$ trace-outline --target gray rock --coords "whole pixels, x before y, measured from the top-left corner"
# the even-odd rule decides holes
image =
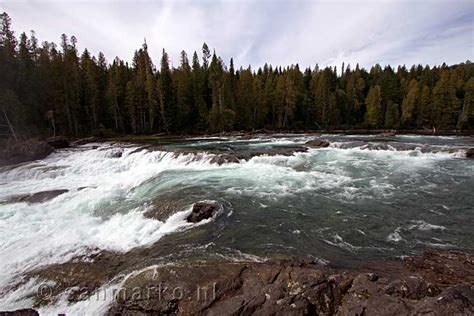
[[[469,148],[466,152],[466,158],[472,158],[470,159],[474,158],[474,148]]]
[[[98,141],[98,138],[94,137],[87,137],[89,138],[84,138],[73,141],[70,145],[72,146],[76,146],[83,145],[89,143]]]
[[[213,163],[215,163],[219,165],[230,163],[240,163],[239,159],[234,155],[230,154],[220,154],[213,157],[210,162]]]
[[[467,285],[460,285],[453,288],[447,289],[438,296],[428,298],[422,301],[420,305],[414,310],[413,315],[438,315],[442,316],[447,315],[474,315],[474,290],[473,286]]]
[[[19,309],[21,310],[9,311],[0,311],[0,316],[39,316],[39,314],[36,310],[32,309]]]
[[[60,189],[58,190],[43,191],[30,194],[24,194],[12,196],[7,199],[4,203],[17,203],[24,202],[32,204],[35,203],[42,203],[52,199],[58,196],[67,192],[69,191],[66,189]]]
[[[46,140],[47,143],[51,146],[57,149],[66,148],[67,148],[70,146],[69,141],[66,137],[60,136],[56,136],[58,137],[53,137]]]
[[[220,204],[214,201],[204,201],[202,202],[198,202],[194,204],[191,214],[185,219],[189,222],[196,223],[206,219],[210,218],[216,214],[222,206]]]
[[[31,139],[26,141],[15,143],[7,147],[0,152],[0,166],[9,165],[32,161],[45,158],[54,151],[54,148],[47,143],[39,140]]]
[[[316,140],[311,140],[306,142],[305,145],[309,147],[316,148],[324,148],[329,146],[330,144],[328,141],[319,139],[314,139]]]
[[[144,217],[149,218],[155,219],[163,222],[167,220],[170,216],[180,211],[182,211],[186,204],[180,201],[171,200],[165,201],[157,200],[159,201],[154,202],[154,207],[149,209],[144,213]]]

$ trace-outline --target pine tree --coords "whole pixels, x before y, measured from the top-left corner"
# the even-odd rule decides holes
[[[179,131],[189,130],[193,123],[193,115],[192,106],[194,102],[193,97],[193,86],[191,69],[186,52],[182,51],[181,53],[179,70],[178,68],[175,75],[176,95],[176,101],[178,117],[178,123],[177,127]]]
[[[137,90],[135,86],[134,80],[130,80],[127,84],[126,89],[126,94],[125,105],[127,109],[130,119],[130,123],[131,129],[134,134],[138,134],[138,126],[137,105],[137,101],[136,92]]]
[[[160,76],[159,82],[160,90],[159,88],[160,97],[161,117],[163,124],[163,129],[168,133],[174,131],[176,123],[176,115],[175,108],[173,102],[173,90],[171,78],[171,72],[169,66],[169,60],[168,55],[163,48],[163,55],[162,53]]]
[[[447,129],[452,128],[457,125],[458,110],[461,104],[456,95],[456,82],[451,79],[454,79],[449,70],[443,70],[440,79],[436,84],[433,90],[433,94],[432,98],[433,104],[433,108],[432,115],[435,126],[439,129]]]
[[[390,101],[389,102],[387,106],[385,117],[385,125],[384,123],[385,128],[392,129],[397,129],[399,126],[399,105]]]
[[[118,131],[123,128],[122,123],[120,116],[119,95],[119,90],[120,88],[118,84],[118,68],[117,61],[114,61],[109,71],[107,85],[107,102],[109,110],[113,117],[114,127],[114,131]]]
[[[61,72],[62,90],[63,95],[62,98],[62,108],[58,113],[65,113],[67,124],[67,133],[73,134],[78,137],[79,133],[80,107],[80,79],[79,62],[77,54],[76,44],[77,40],[73,35],[71,38],[70,44],[66,35],[62,34],[61,38],[62,56]]]
[[[192,67],[193,97],[193,106],[192,113],[194,113],[195,121],[195,126],[197,130],[204,131],[207,129],[207,125],[208,111],[205,99],[205,76],[204,69],[200,66],[198,56],[196,52],[194,52],[193,57]]]
[[[426,85],[424,85],[421,90],[416,114],[417,118],[417,124],[418,128],[428,128],[432,125],[431,122],[431,101],[430,88]]]
[[[366,116],[366,122],[369,126],[377,128],[381,125],[382,121],[381,96],[381,91],[380,86],[376,85],[370,89],[366,99],[365,104],[367,109]]]
[[[460,116],[458,121],[457,128],[462,129],[474,129],[474,77],[471,77],[466,83],[464,87],[465,93],[464,97],[463,108]]]
[[[254,88],[252,71],[250,67],[247,69],[241,70],[239,76],[238,89],[238,93],[236,107],[236,128],[239,129],[246,129],[244,130],[252,129],[254,121],[253,118],[253,114],[257,111],[254,98]]]
[[[17,52],[16,54],[17,41],[11,28],[11,19],[7,13],[3,12],[0,16],[0,21],[1,25],[0,32],[0,74],[1,72],[0,81],[0,89],[13,89],[16,87],[14,85],[16,81],[16,60]]]
[[[98,116],[99,108],[99,95],[98,74],[97,67],[95,63],[92,59],[90,54],[87,49],[83,53],[81,57],[81,69],[82,73],[81,80],[81,91],[82,107],[86,113],[86,117],[89,118],[89,124],[90,129],[94,131],[98,129],[99,120]]]
[[[403,100],[402,107],[402,116],[401,118],[403,126],[408,127],[408,128],[412,127],[415,121],[416,106],[419,102],[418,93],[418,84],[416,80],[412,79],[408,87],[408,92]]]

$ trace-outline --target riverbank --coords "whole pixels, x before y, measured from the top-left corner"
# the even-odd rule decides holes
[[[311,259],[287,261],[273,261],[262,263],[198,263],[191,265],[176,265],[159,268],[153,271],[146,270],[130,278],[124,283],[125,295],[118,298],[107,315],[126,315],[132,312],[145,315],[150,313],[227,315],[231,314],[278,315],[409,315],[419,315],[424,314],[437,315],[474,314],[474,256],[455,252],[428,252],[421,256],[407,258],[402,261],[368,262],[367,267],[360,270],[340,270],[322,266]],[[160,283],[170,287],[167,293],[154,293],[146,298],[133,298],[133,288],[157,288]]]
[[[160,314],[181,315],[200,314],[213,315],[248,314],[261,315],[424,315],[468,315],[474,313],[474,257],[470,254],[451,251],[439,251],[397,260],[367,262],[365,267],[354,269],[343,269],[324,265],[310,257],[306,258],[279,260],[269,260],[264,262],[198,261],[184,262],[146,268],[128,276],[114,292],[115,296],[107,307],[105,315],[141,315]],[[69,293],[69,302],[75,302],[79,298],[94,305],[102,296],[113,294],[96,290],[87,294]],[[39,315],[35,309],[28,309],[23,311],[0,312],[0,315]],[[81,283],[72,288],[77,288],[96,281],[84,271]],[[39,307],[40,315],[52,311],[46,307]],[[63,274],[56,282],[67,276]],[[86,271],[95,271],[89,267]]]

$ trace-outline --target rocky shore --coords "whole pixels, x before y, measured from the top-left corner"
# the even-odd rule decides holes
[[[423,255],[407,258],[402,262],[381,262],[356,271],[348,269],[333,269],[322,266],[312,260],[272,261],[261,263],[196,263],[192,268],[188,264],[166,266],[153,271],[145,271],[127,280],[124,285],[126,295],[118,298],[107,315],[190,314],[221,315],[420,315],[472,315],[474,311],[474,256],[455,252],[430,252]],[[154,291],[147,297],[133,296],[133,288],[159,288],[160,284],[167,286],[167,292]]]
[[[355,269],[326,266],[311,258],[258,262],[200,261],[176,263],[142,270],[128,277],[124,282],[107,314],[112,315],[295,315],[472,315],[474,311],[474,255],[453,251],[427,252],[422,255],[409,257],[402,260],[370,262],[364,267]],[[12,315],[39,315],[32,309],[0,313],[1,316]],[[85,272],[81,284],[98,281],[92,279],[88,280]]]

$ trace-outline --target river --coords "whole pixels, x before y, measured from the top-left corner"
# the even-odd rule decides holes
[[[474,236],[474,160],[465,158],[466,149],[474,146],[474,138],[411,135],[388,137],[368,135],[319,135],[331,143],[328,148],[313,148],[288,155],[260,155],[235,163],[213,163],[216,154],[300,146],[317,137],[310,135],[263,135],[250,139],[236,137],[222,138],[189,139],[163,144],[159,148],[129,143],[97,143],[59,150],[42,160],[0,169],[0,306],[0,310],[31,307],[31,294],[38,289],[39,279],[24,279],[25,274],[49,265],[78,260],[87,260],[91,254],[108,251],[120,254],[152,246],[158,249],[164,236],[176,236],[167,241],[166,250],[149,260],[143,255],[141,266],[192,258],[258,261],[273,257],[292,256],[310,257],[324,264],[355,266],[365,261],[400,257],[419,253],[427,249],[457,249],[472,253]],[[195,202],[214,199],[224,206],[213,220],[194,224],[184,221]],[[51,190],[68,190],[53,198],[29,203],[15,197]],[[91,311],[68,305],[66,301],[57,301],[53,311]],[[146,215],[161,207],[167,210],[164,219]],[[104,307],[89,305],[95,312]]]

